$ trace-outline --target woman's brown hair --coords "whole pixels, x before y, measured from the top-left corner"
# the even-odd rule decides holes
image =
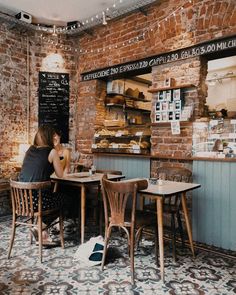
[[[37,146],[48,146],[52,148],[54,148],[53,137],[55,133],[55,131],[54,127],[50,125],[44,124],[39,127],[34,139],[34,145]]]

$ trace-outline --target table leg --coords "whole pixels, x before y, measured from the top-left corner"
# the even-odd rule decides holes
[[[81,187],[81,244],[84,243],[84,237],[85,221],[85,200],[86,202],[85,197],[85,187],[83,184]]]
[[[157,211],[157,216],[158,232],[159,246],[160,264],[160,268],[161,278],[164,283],[164,247],[163,230],[163,201],[162,197],[158,197],[156,201]]]
[[[195,257],[193,241],[192,236],[192,232],[190,223],[189,218],[189,214],[187,206],[186,198],[186,194],[185,192],[181,194],[181,201],[184,214],[184,216],[186,224],[188,236],[190,244],[191,252],[192,250],[193,257]]]

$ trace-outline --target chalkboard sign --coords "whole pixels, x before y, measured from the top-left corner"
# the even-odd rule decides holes
[[[43,124],[50,124],[59,129],[62,133],[61,142],[63,143],[67,143],[69,139],[69,74],[65,73],[39,72],[39,126]]]

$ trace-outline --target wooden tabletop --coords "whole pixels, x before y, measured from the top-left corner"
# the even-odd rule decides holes
[[[174,195],[178,193],[186,192],[200,187],[202,185],[194,183],[189,183],[170,181],[166,181],[166,180],[160,185],[157,184],[155,185],[149,183],[148,188],[140,191],[141,192],[146,194],[155,195],[164,195],[162,196]]]
[[[67,174],[67,175],[60,178],[55,175],[52,175],[51,178],[53,180],[60,180],[64,181],[80,183],[82,184],[87,183],[100,182],[101,179],[104,174],[102,173],[95,173],[94,175],[90,175],[89,172],[78,172],[80,173],[75,173]],[[125,177],[125,175],[121,175],[109,174],[107,175],[109,180],[116,179],[121,179]]]

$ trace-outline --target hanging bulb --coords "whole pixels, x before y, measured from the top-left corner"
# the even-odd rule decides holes
[[[53,25],[53,31],[52,36],[57,36],[56,29],[56,25]]]
[[[102,13],[102,23],[103,25],[107,25],[106,16],[104,10]]]

